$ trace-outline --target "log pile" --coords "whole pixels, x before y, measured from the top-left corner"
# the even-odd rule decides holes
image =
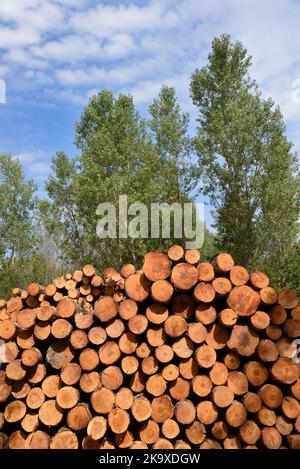
[[[270,286],[268,277],[262,272],[249,273],[244,267],[235,264],[230,254],[220,253],[213,263],[200,262],[200,252],[172,245],[167,254],[152,252],[145,255],[142,270],[136,270],[133,264],[122,265],[120,272],[108,267],[100,278],[91,264],[44,287],[32,282],[25,291],[15,288],[9,301],[0,300],[0,361],[0,447],[13,449],[26,448],[70,448],[100,449],[105,448],[201,449],[220,448],[230,449],[247,448],[300,448],[300,366],[295,361],[296,346],[294,340],[300,337],[300,308],[295,293],[287,288],[279,292]]]

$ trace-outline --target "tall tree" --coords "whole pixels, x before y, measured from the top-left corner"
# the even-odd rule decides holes
[[[37,211],[37,200],[35,196],[36,187],[32,181],[25,178],[21,164],[18,160],[14,159],[9,155],[0,155],[0,295],[5,297],[9,296],[12,286],[18,286],[24,289],[30,281],[36,280],[41,282],[45,282],[53,272],[53,267],[48,256],[43,254],[41,233],[36,219]]]
[[[192,142],[189,133],[189,124],[190,118],[188,113],[183,112],[177,98],[175,88],[172,87],[162,86],[158,96],[149,106],[149,126],[154,139],[154,143],[165,167],[163,175],[166,186],[169,190],[169,201],[178,202],[195,202],[195,198],[191,196],[194,185],[194,181],[192,169]],[[205,226],[204,243],[202,254],[206,257],[211,257],[213,250],[213,235]],[[182,238],[182,244],[186,240]]]
[[[287,139],[282,115],[271,99],[263,99],[256,83],[249,75],[251,60],[245,47],[239,42],[233,42],[229,35],[223,35],[213,40],[207,66],[195,71],[191,81],[191,96],[199,112],[199,126],[195,140],[195,146],[198,158],[202,192],[209,196],[215,215],[219,246],[232,252],[237,261],[253,267],[260,267],[263,261],[274,278],[281,259],[285,258],[295,239],[298,229],[297,220],[299,212],[299,175],[296,156],[292,151],[292,145]]]

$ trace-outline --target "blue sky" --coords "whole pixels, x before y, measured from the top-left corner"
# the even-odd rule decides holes
[[[172,0],[118,1],[68,0],[2,0],[0,4],[0,78],[5,81],[7,89],[7,103],[0,105],[0,150],[18,156],[25,166],[27,175],[32,177],[42,187],[49,171],[51,157],[58,149],[75,156],[74,137],[74,124],[79,118],[84,105],[92,94],[104,88],[119,92],[131,92],[139,109],[144,115],[150,101],[156,96],[162,84],[175,86],[183,109],[195,117],[195,110],[189,97],[189,80],[194,69],[205,65],[211,41],[216,34],[227,33],[244,42],[253,58],[252,76],[256,78],[265,96],[271,96],[281,107],[286,121],[289,138],[293,140],[296,150],[300,145],[300,30],[299,26],[300,0]]]

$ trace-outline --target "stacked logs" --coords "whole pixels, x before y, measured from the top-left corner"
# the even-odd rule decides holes
[[[270,286],[268,277],[262,272],[249,273],[244,267],[234,264],[232,257],[225,253],[219,254],[213,263],[201,262],[198,250],[184,250],[179,246],[172,246],[167,254],[152,252],[145,255],[143,267],[137,271],[132,264],[122,265],[120,272],[108,267],[100,278],[91,264],[44,287],[31,283],[26,290],[14,289],[8,302],[0,300],[0,357],[2,364],[0,372],[0,447],[5,448],[84,448],[88,449],[115,448],[192,449],[223,448],[227,449],[250,448],[300,448],[300,368],[295,359],[297,344],[294,340],[300,336],[300,308],[294,291],[285,289],[278,293]]]

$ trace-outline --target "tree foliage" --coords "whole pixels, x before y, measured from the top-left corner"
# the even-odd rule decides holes
[[[223,35],[213,40],[207,66],[195,71],[191,81],[191,95],[199,113],[197,134],[194,142],[198,158],[198,173],[202,183],[201,191],[209,197],[215,213],[215,225],[218,232],[218,247],[233,254],[237,262],[256,268],[263,268],[274,276],[297,236],[299,207],[299,176],[296,156],[292,151],[292,145],[287,139],[282,115],[271,99],[263,99],[256,83],[249,75],[251,60],[245,47],[239,42],[232,42],[229,35]]]

